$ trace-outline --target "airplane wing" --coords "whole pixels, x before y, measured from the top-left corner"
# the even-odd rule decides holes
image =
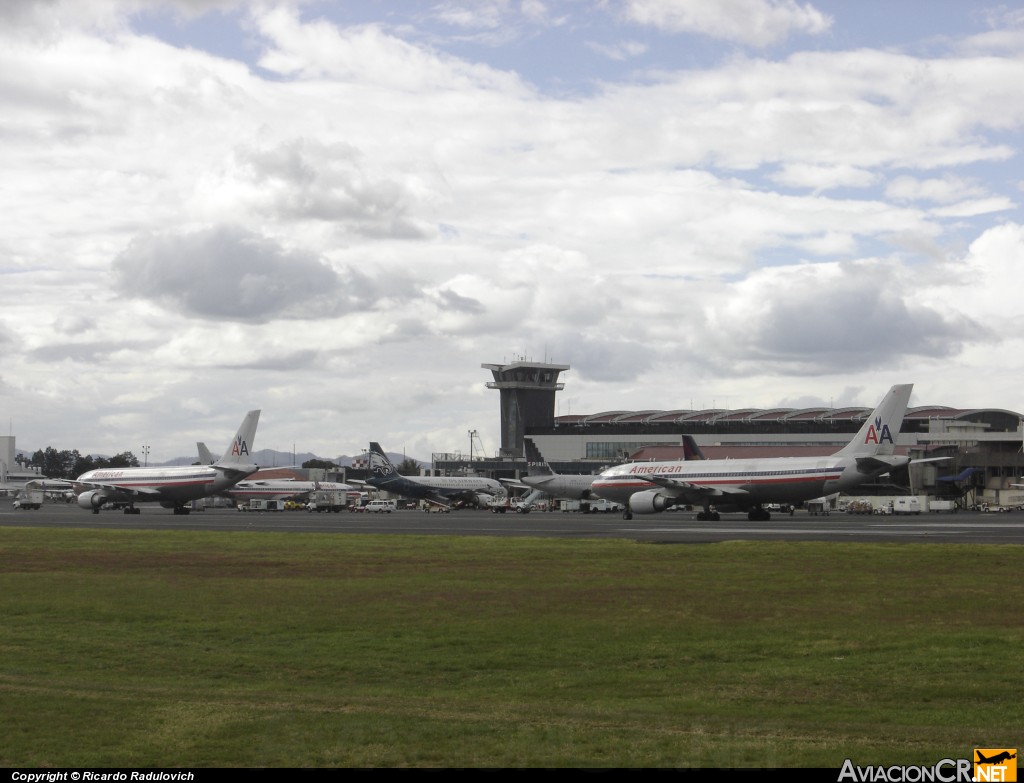
[[[665,494],[688,503],[702,503],[709,498],[720,498],[726,496],[737,496],[750,494],[745,490],[729,486],[711,485],[682,481],[665,476],[655,475],[644,475],[643,479],[657,485],[666,490]]]
[[[930,462],[945,461],[951,458],[947,456],[927,458],[914,458],[905,463],[904,458],[877,456],[856,457],[856,463],[858,472],[866,474],[882,473],[886,471],[904,467],[910,464],[916,464]]]
[[[128,487],[113,483],[89,481],[91,482],[75,482],[79,486],[91,489],[100,489],[125,495],[140,497],[155,497],[161,494],[158,490],[148,487]]]
[[[508,487],[525,490],[532,489],[533,487],[515,479],[503,478],[497,479],[503,484]]]

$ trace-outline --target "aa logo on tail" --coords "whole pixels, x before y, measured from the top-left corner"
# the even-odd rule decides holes
[[[1001,783],[1012,783],[1017,781],[1017,774],[1016,749],[976,749],[974,751],[974,770],[973,781],[997,781]]]
[[[249,455],[249,450],[245,440],[239,436],[236,439],[232,446],[231,454],[234,456]]]
[[[894,443],[892,435],[887,424],[883,424],[881,418],[877,417],[873,425],[869,427],[868,431],[865,438],[865,444],[872,443],[876,445],[886,442],[890,444]]]

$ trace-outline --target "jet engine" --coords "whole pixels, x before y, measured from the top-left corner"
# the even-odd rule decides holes
[[[88,510],[98,511],[103,504],[107,501],[107,496],[100,490],[89,490],[78,495],[77,504],[82,508]]]
[[[657,490],[649,490],[636,493],[630,496],[628,506],[633,513],[646,514],[661,512],[674,505],[675,499],[665,495]]]

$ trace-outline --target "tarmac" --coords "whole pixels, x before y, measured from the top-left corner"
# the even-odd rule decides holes
[[[475,509],[463,509],[445,513],[404,510],[388,513],[240,512],[230,508],[212,508],[182,516],[153,504],[138,504],[141,513],[130,516],[113,509],[94,514],[73,504],[47,502],[40,510],[18,510],[5,498],[0,500],[0,526],[51,528],[202,530],[233,532],[262,532],[476,536],[523,536],[577,539],[614,538],[661,544],[696,544],[735,540],[915,543],[1002,544],[1024,545],[1024,512],[935,512],[916,515],[852,515],[841,512],[815,516],[801,510],[791,515],[774,513],[770,521],[749,522],[745,514],[722,514],[719,522],[697,521],[693,511],[670,511],[623,520],[621,513],[538,512],[497,514]]]

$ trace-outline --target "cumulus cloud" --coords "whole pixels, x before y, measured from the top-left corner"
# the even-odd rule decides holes
[[[248,146],[234,149],[230,162],[218,177],[207,177],[203,188],[204,198],[215,201],[224,193],[236,203],[247,203],[251,209],[275,220],[313,220],[330,222],[347,232],[368,237],[426,238],[431,232],[426,223],[413,215],[417,199],[410,186],[386,175],[376,175],[366,170],[364,156],[352,145],[342,142],[328,144],[299,137],[276,145],[260,147]]]
[[[715,339],[718,370],[729,372],[728,365],[734,360],[734,372],[773,371],[798,375],[864,371],[891,364],[906,356],[950,358],[968,345],[990,339],[993,335],[981,322],[958,311],[919,304],[904,294],[912,276],[891,262],[866,261],[773,268],[758,271],[733,287],[728,304],[707,314],[720,336]]]
[[[275,240],[238,227],[221,226],[189,233],[144,235],[135,239],[114,260],[112,266],[116,288],[120,294],[154,300],[169,308],[203,318],[257,323],[282,318],[294,319],[336,316],[360,305],[337,272],[321,259],[308,252],[288,250]]]

